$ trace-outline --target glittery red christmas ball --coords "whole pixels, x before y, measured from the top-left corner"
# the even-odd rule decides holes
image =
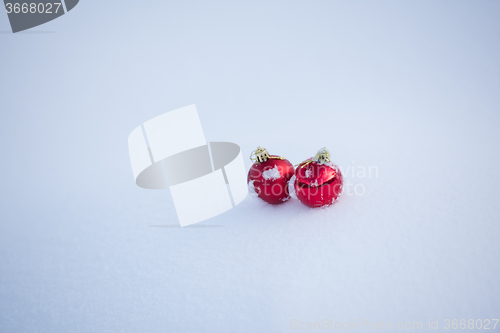
[[[258,197],[270,204],[280,204],[290,199],[288,184],[290,179],[294,173],[294,167],[290,162],[281,156],[273,155],[269,155],[265,149],[260,147],[252,154],[251,159],[256,162],[251,166],[248,174],[247,181],[250,194]]]
[[[295,171],[295,178],[294,187],[297,197],[301,202],[310,207],[321,207],[333,204],[338,198],[342,192],[343,182],[343,177],[338,167],[330,161],[328,150],[324,148],[319,150],[315,158],[308,159],[300,164]]]

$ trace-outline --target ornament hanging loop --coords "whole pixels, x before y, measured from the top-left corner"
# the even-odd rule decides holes
[[[297,166],[303,167],[312,162],[312,161],[311,157],[310,159],[308,159],[298,164],[294,165],[295,168],[299,167]]]
[[[261,163],[267,161],[270,157],[266,149],[259,146],[256,150],[251,153],[250,158],[253,162],[256,162]]]

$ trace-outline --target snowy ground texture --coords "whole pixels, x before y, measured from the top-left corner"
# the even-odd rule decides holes
[[[500,205],[500,154],[500,1],[278,1],[155,1],[146,2],[85,0],[67,15],[25,33],[11,35],[6,14],[0,13],[0,147],[2,183],[0,194],[0,332],[290,332],[292,318],[298,322],[363,320],[401,322],[438,320],[442,329],[445,319],[491,319],[500,317]],[[295,199],[275,208],[250,197],[233,210],[192,227],[179,228],[169,191],[142,190],[133,183],[126,138],[135,127],[161,113],[196,103],[207,140],[237,142],[246,156],[259,145],[296,163],[314,155],[319,147],[328,146],[333,160],[345,171],[345,181],[364,186],[364,195],[345,195],[329,209],[309,210]],[[361,167],[377,166],[378,173],[365,178],[356,175]]]

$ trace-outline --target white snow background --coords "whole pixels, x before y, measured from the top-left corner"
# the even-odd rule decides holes
[[[11,34],[6,14],[0,13],[0,147],[2,184],[0,194],[0,332],[286,332],[292,330],[290,321],[355,320],[406,322],[438,320],[442,329],[445,319],[491,319],[500,317],[499,259],[500,117],[500,1],[153,1],[147,2],[86,0],[59,19],[20,34]],[[341,167],[377,166],[379,177],[358,178],[346,173],[345,181],[364,185],[365,195],[345,195],[329,209],[310,210],[295,199],[275,208],[250,197],[229,212],[188,228],[180,228],[168,190],[143,190],[134,184],[126,140],[133,128],[162,113],[195,103],[208,141],[231,141],[241,145],[248,169],[250,152],[260,145],[296,164],[314,155],[319,148],[327,146],[335,162]]]

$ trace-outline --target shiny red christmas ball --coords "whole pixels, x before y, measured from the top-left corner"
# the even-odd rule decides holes
[[[330,205],[336,202],[342,192],[343,184],[343,177],[338,166],[331,162],[327,148],[324,148],[319,150],[315,157],[302,162],[297,168],[295,172],[295,178],[294,187],[297,197],[301,202],[310,207],[321,207]]]
[[[272,204],[280,204],[290,199],[288,184],[294,173],[294,167],[288,160],[280,156],[274,155],[269,155],[265,149],[260,147],[252,154],[251,159],[256,162],[251,167],[248,174],[247,180],[249,191],[251,195],[257,196],[266,202]]]

